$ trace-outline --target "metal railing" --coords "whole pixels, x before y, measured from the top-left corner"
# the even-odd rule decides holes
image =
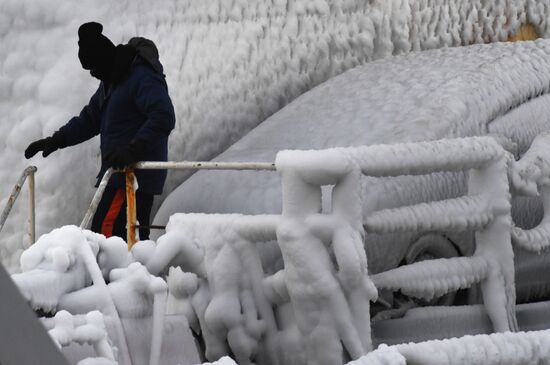
[[[28,231],[30,243],[32,245],[35,241],[35,237],[36,233],[35,228],[35,182],[34,175],[38,168],[34,166],[29,166],[24,170],[13,189],[9,197],[5,207],[0,217],[0,231],[3,229],[4,225],[23,186],[28,177],[29,199],[29,215],[28,220],[29,226]]]
[[[107,170],[103,177],[79,228],[88,229],[107,185],[109,180],[115,172],[123,172],[126,174],[127,226],[127,240],[129,251],[136,242],[136,230],[137,226],[134,181],[135,177],[134,170],[139,169],[149,170],[166,169],[191,170],[259,170],[276,171],[275,163],[247,162],[198,162],[186,161],[176,162],[171,161],[167,162],[138,162],[130,168],[123,170],[115,170],[111,168]]]

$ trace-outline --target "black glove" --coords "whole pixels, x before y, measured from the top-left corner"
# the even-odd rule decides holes
[[[122,169],[131,165],[143,159],[146,146],[145,142],[140,140],[135,140],[128,145],[119,147],[105,155],[105,161],[108,167],[111,167],[117,169]]]
[[[43,151],[42,156],[46,157],[52,153],[60,148],[64,147],[64,137],[61,131],[56,131],[52,136],[32,142],[27,148],[24,153],[26,158],[28,159],[32,157],[40,151]]]

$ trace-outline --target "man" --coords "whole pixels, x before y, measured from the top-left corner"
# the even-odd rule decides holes
[[[44,158],[58,149],[81,143],[99,134],[100,140],[102,163],[96,182],[96,188],[105,172],[109,167],[120,169],[129,166],[138,161],[166,161],[168,137],[175,124],[174,108],[170,99],[156,48],[153,43],[142,38],[133,38],[128,45],[115,45],[102,34],[103,27],[100,23],[91,22],[81,25],[78,31],[79,59],[84,69],[89,70],[91,75],[101,81],[98,89],[78,116],[73,118],[51,136],[31,143],[25,151],[25,157],[30,158],[41,150]],[[125,189],[124,173],[117,173],[111,178],[93,219],[92,230],[108,237],[113,235],[126,238]],[[148,225],[154,195],[161,194],[166,177],[166,170],[137,170],[138,189],[136,193],[137,218],[141,225]],[[150,230],[144,226],[139,228],[140,239],[148,239]]]

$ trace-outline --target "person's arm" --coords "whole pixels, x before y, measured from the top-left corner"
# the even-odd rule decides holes
[[[85,106],[78,117],[73,117],[66,125],[62,127],[51,136],[32,142],[25,151],[25,156],[28,160],[40,151],[43,151],[42,156],[46,157],[50,154],[59,149],[78,144],[91,138],[98,134],[100,130],[99,93],[99,88],[91,99],[88,105]]]
[[[100,106],[99,102],[100,94],[100,89],[98,89],[91,98],[88,104],[84,107],[79,115],[72,118],[67,124],[60,128],[60,132],[63,134],[65,145],[60,147],[61,148],[78,144],[92,138],[100,133]]]

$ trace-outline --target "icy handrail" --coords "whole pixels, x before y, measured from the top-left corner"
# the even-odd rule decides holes
[[[375,212],[367,217],[364,223],[367,232],[373,233],[443,231],[457,231],[476,230],[481,229],[494,219],[494,208],[488,201],[486,197],[480,196],[465,196],[463,197],[409,206],[399,208],[387,209]]]
[[[515,303],[513,256],[510,233],[511,211],[508,177],[509,154],[491,137],[472,137],[459,139],[390,145],[330,149],[319,151],[284,151],[277,154],[276,166],[283,176],[283,212],[296,218],[310,214],[320,208],[320,186],[334,184],[333,195],[333,214],[339,214],[349,221],[352,226],[361,218],[362,206],[360,199],[361,187],[353,176],[360,174],[379,177],[386,176],[417,175],[445,171],[469,170],[468,195],[458,198],[377,212],[363,219],[367,231],[384,233],[410,231],[476,229],[476,239],[478,246],[474,258],[464,258],[465,262],[474,259],[476,268],[483,266],[485,271],[481,285],[486,309],[495,329],[499,331],[518,330],[514,307]],[[479,281],[481,277],[469,278],[471,271],[467,266],[455,266],[455,279],[459,287]],[[430,293],[445,292],[435,276],[420,282],[414,291]],[[386,274],[385,280],[396,280],[393,286],[400,287],[409,285],[409,278],[392,278],[396,271]],[[346,195],[345,190],[356,190]],[[433,265],[430,261],[421,267]],[[496,265],[484,265],[490,261]],[[334,200],[336,194],[341,196]],[[307,199],[300,198],[307,195]]]
[[[28,176],[29,180],[29,234],[30,244],[35,243],[35,202],[34,175],[38,168],[34,166],[28,166],[23,172],[14,187],[6,205],[0,217],[0,231],[1,231],[19,194],[24,183]]]
[[[252,162],[211,162],[213,161],[206,162],[186,161],[176,162],[170,161],[166,162],[154,161],[143,161],[135,164],[132,168],[139,169],[194,169],[198,170],[202,169],[213,170],[266,170],[273,171],[276,169],[274,163]]]
[[[335,148],[323,150],[293,151],[282,151],[277,154],[275,165],[279,170],[281,167],[294,168],[304,181],[314,184],[335,184],[339,177],[358,167],[364,175],[376,177],[387,177],[409,175],[420,175],[443,171],[456,171],[482,167],[502,156],[504,149],[491,137],[469,137],[456,139],[446,139],[435,141],[396,144],[392,145],[378,145],[344,148]]]
[[[550,330],[524,332],[486,334],[441,340],[435,340],[418,343],[413,343],[391,346],[381,345],[378,349],[359,359],[347,363],[347,365],[363,365],[404,364],[409,363],[432,365],[450,365],[473,364],[496,365],[505,363],[510,365],[531,364],[546,364],[550,356],[550,347],[546,345],[550,342]],[[493,356],[498,352],[501,356]]]
[[[405,294],[414,297],[428,300],[445,295],[450,292],[469,287],[474,284],[478,283],[487,278],[489,269],[489,265],[485,257],[475,256],[473,257],[460,257],[445,259],[436,259],[427,261],[423,261],[404,266],[374,275],[371,277],[377,288],[396,290],[400,290]]]
[[[126,173],[133,173],[133,169],[190,169],[199,170],[203,169],[212,170],[259,170],[276,171],[275,163],[251,162],[202,162],[186,161],[176,162],[170,161],[166,162],[158,161],[142,161],[135,164],[129,169],[125,170]],[[102,196],[109,181],[112,175],[119,170],[109,168],[105,173],[101,181],[89,207],[79,227],[87,230],[89,228]],[[128,203],[127,215],[128,235],[127,240],[130,249],[135,242],[134,226],[136,226],[135,213]],[[127,199],[135,199],[135,197],[129,189],[127,184]]]
[[[80,228],[85,229],[89,229],[91,223],[100,201],[105,190],[109,180],[115,171],[113,168],[109,168],[105,173],[95,193],[91,203],[80,225]]]

